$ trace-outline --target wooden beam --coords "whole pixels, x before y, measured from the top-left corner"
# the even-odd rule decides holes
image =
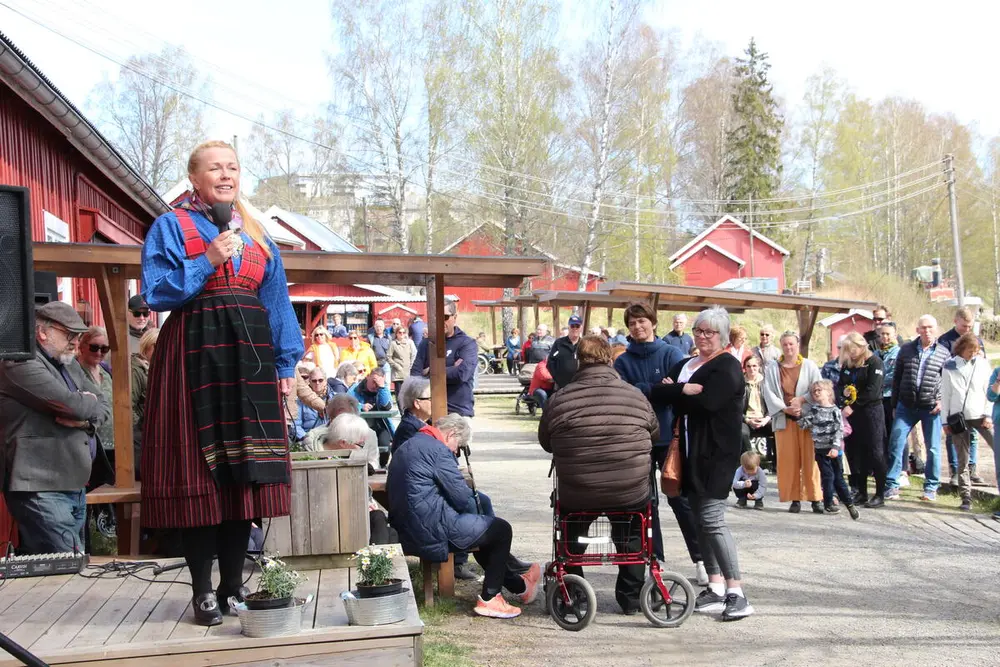
[[[526,325],[525,309],[522,304],[517,304],[517,315],[518,327],[520,334],[520,345],[523,349],[524,344],[527,340],[528,333],[526,330],[527,323]]]
[[[133,452],[130,355],[129,350],[129,337],[126,310],[128,296],[127,281],[118,266],[102,267],[101,276],[97,283],[98,294],[104,316],[111,352],[113,399],[113,412],[115,444],[115,484],[117,488],[130,489],[135,487],[135,464]]]
[[[540,321],[540,310],[539,306],[536,301],[533,307],[534,317],[534,322],[536,329]]]
[[[798,311],[798,315],[800,327],[800,353],[806,358],[809,353],[809,345],[818,316],[820,309],[818,308],[803,309]]]
[[[613,313],[614,309],[611,305],[607,309],[607,327],[613,327]]]
[[[554,304],[551,309],[553,314],[553,335],[558,337],[561,330],[561,317],[560,306]]]
[[[426,284],[428,329],[431,333],[431,339],[428,346],[428,352],[432,398],[432,421],[447,415],[446,347],[445,342],[444,277],[439,275],[428,280]]]
[[[590,314],[591,316],[590,301],[584,301],[582,305],[583,315],[582,314],[583,324],[583,335],[588,335],[590,327]]]
[[[498,345],[497,327],[496,316],[496,308],[490,306],[490,315],[492,338],[493,344],[494,346]]]

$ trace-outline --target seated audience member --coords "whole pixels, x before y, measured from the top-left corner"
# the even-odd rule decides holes
[[[352,361],[345,361],[339,365],[335,376],[330,378],[328,382],[328,397],[339,394],[347,394],[357,381],[358,376],[358,372],[356,363]]]
[[[553,392],[554,383],[553,379],[547,368],[547,359],[543,359],[542,361],[538,362],[533,373],[529,387],[528,393],[532,397],[539,408],[544,410],[544,408],[549,396]]]
[[[356,398],[361,408],[362,412],[387,411],[392,409],[392,397],[387,385],[385,373],[381,367],[375,367],[363,381],[359,381],[351,390],[350,394]],[[371,420],[371,426],[377,436],[380,455],[380,464],[383,468],[388,461],[392,439],[392,427],[387,419],[381,418]]]
[[[355,398],[348,394],[339,394],[331,397],[326,406],[327,426],[315,428],[308,432],[302,443],[305,451],[316,451],[335,448],[327,445],[330,436],[329,425],[338,417],[344,414],[352,414],[360,417],[360,408]],[[365,443],[365,457],[372,471],[379,469],[379,455],[376,435],[369,427]]]
[[[111,407],[101,390],[79,364],[76,357],[79,341],[88,328],[72,307],[56,300],[36,309],[35,331],[35,355],[26,361],[0,361],[0,470],[5,470],[3,492],[8,510],[18,525],[20,540],[19,551],[24,554],[64,553],[84,549],[83,533],[87,508],[85,490],[89,481],[112,482],[107,461],[95,430],[110,418]],[[92,474],[100,473],[105,479],[94,480]]]
[[[651,499],[652,444],[659,434],[657,419],[650,404],[640,390],[623,381],[612,366],[610,345],[600,336],[586,336],[581,339],[576,351],[579,368],[570,384],[558,390],[548,404],[539,425],[538,438],[544,450],[551,453],[557,474],[557,490],[562,512],[587,511],[601,512],[622,511],[638,512],[631,522],[613,522],[611,530],[616,549],[621,546],[633,553],[640,551],[642,538],[642,517]],[[645,578],[645,565],[620,565],[615,597],[624,614],[633,613],[639,609],[639,594]],[[586,546],[578,544],[577,537],[588,534],[589,521],[574,521],[568,526],[566,539],[572,551],[582,553]],[[583,576],[582,567],[566,567],[567,572]]]
[[[140,480],[140,471],[142,432],[144,426],[145,406],[148,384],[149,363],[152,358],[158,338],[159,328],[154,327],[147,330],[139,340],[139,351],[131,356],[131,385],[133,440],[133,460],[135,464],[135,479]]]
[[[293,421],[298,412],[298,408],[299,404],[307,405],[313,410],[320,413],[324,410],[325,404],[325,399],[312,389],[308,380],[312,371],[318,366],[310,361],[301,361],[296,367],[296,382],[295,401],[285,401],[289,405]]]
[[[403,412],[400,421],[393,435],[391,450],[392,454],[404,443],[428,423],[431,417],[431,405],[430,380],[422,376],[410,376],[403,383],[399,392],[398,401],[399,409]]]
[[[536,562],[526,573],[518,575],[509,565],[512,530],[508,522],[500,518],[476,513],[474,496],[458,468],[456,458],[459,449],[467,445],[471,432],[468,422],[461,415],[451,414],[439,419],[435,426],[427,425],[397,449],[388,473],[386,485],[390,506],[390,524],[397,530],[401,544],[407,553],[436,562],[446,562],[449,552],[478,549],[473,555],[484,571],[484,580],[474,610],[477,615],[496,618],[514,618],[522,610],[507,603],[501,594],[502,587],[518,596],[523,604],[529,604],[537,597],[542,571]]]
[[[327,380],[322,367],[316,366],[310,373],[307,381],[310,387],[323,401],[323,410],[315,410],[310,405],[299,400],[298,405],[298,413],[293,422],[295,442],[301,442],[305,437],[306,433],[319,426],[323,426],[326,422],[325,406],[328,390]]]
[[[767,475],[760,465],[760,456],[754,451],[745,451],[741,456],[741,466],[736,470],[733,481],[733,491],[737,498],[737,507],[746,508],[749,500],[754,500],[754,510],[764,510],[763,500],[766,490]]]

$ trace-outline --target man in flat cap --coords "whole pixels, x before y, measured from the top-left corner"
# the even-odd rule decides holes
[[[18,362],[0,361],[0,426],[2,433],[0,464],[5,501],[19,528],[21,554],[60,553],[84,550],[83,532],[86,514],[85,490],[93,469],[107,472],[108,466],[94,429],[110,418],[111,406],[76,359],[77,346],[87,327],[72,307],[56,300],[36,310],[36,358]],[[99,466],[93,465],[99,456]]]

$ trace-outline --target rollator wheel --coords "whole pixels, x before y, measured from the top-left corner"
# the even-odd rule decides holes
[[[570,601],[567,603],[562,594],[562,588],[556,579],[550,583],[546,595],[547,608],[552,618],[561,628],[571,631],[579,631],[585,628],[595,617],[597,609],[596,596],[592,587],[583,577],[571,574],[564,574],[563,579]]]
[[[515,415],[519,415],[521,411],[521,408],[520,401],[516,401],[515,406]]]
[[[678,627],[693,613],[695,605],[695,591],[687,578],[673,572],[664,571],[660,573],[665,588],[671,599],[671,604],[664,604],[663,597],[654,579],[650,576],[646,581],[640,593],[640,606],[647,619],[655,626],[667,628]]]

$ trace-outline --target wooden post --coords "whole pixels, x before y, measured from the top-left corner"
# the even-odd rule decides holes
[[[808,357],[809,353],[809,345],[811,337],[819,312],[819,307],[799,310],[797,312],[798,316],[800,333],[800,353],[804,357]]]
[[[435,275],[426,282],[428,327],[431,337],[428,348],[428,354],[432,400],[432,421],[447,415],[446,349],[445,340],[444,285],[443,275]]]
[[[490,316],[492,336],[493,345],[495,346],[499,344],[498,341],[497,331],[496,314],[496,308],[492,306],[490,308]]]
[[[540,314],[539,305],[537,299],[533,307],[535,328],[540,322]]]
[[[583,322],[583,335],[588,335],[590,326],[590,316],[591,312],[590,305],[588,301],[584,301],[582,305],[583,312],[582,316]]]
[[[552,334],[556,337],[560,337],[561,325],[560,307],[557,305],[552,305],[553,321],[553,329]]]
[[[607,326],[612,328],[613,324],[613,313],[614,309],[612,305],[607,308]]]
[[[518,303],[517,308],[518,328],[520,332],[520,344],[522,348],[527,339],[528,333],[526,330],[526,316],[524,307],[522,303]]]

